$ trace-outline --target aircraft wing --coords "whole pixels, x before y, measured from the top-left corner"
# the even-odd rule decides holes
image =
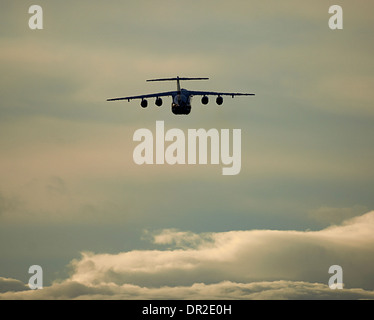
[[[251,96],[256,94],[250,93],[229,93],[219,92],[201,91],[189,91],[189,92],[192,96],[199,95],[207,96],[210,95],[221,96],[225,95],[228,96],[232,96],[232,98],[235,96]]]
[[[169,92],[164,92],[151,94],[135,96],[123,97],[119,98],[115,98],[107,99],[107,101],[127,100],[129,101],[134,99],[138,99],[153,98],[153,97],[156,98],[166,96],[174,96],[178,94],[178,92],[176,91],[171,91]]]

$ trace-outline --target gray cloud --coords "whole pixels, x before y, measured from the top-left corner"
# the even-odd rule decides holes
[[[332,32],[327,28],[328,6],[325,2],[276,1],[191,1],[187,8],[182,2],[170,0],[152,4],[147,1],[126,2],[76,1],[49,1],[42,5],[45,15],[45,30],[34,33],[27,28],[27,2],[5,1],[0,17],[6,28],[1,29],[0,75],[1,116],[0,137],[1,153],[0,162],[0,211],[3,240],[1,253],[8,263],[0,266],[5,274],[17,264],[18,269],[28,256],[38,251],[40,257],[59,256],[62,266],[80,251],[109,252],[113,255],[85,254],[73,263],[75,281],[52,285],[53,296],[89,297],[97,293],[111,281],[118,287],[133,284],[134,292],[143,285],[169,286],[168,290],[193,287],[199,280],[207,290],[228,280],[232,284],[279,280],[326,283],[326,269],[333,263],[344,263],[346,285],[371,289],[372,250],[361,243],[364,234],[347,232],[343,238],[326,229],[320,232],[279,231],[284,229],[301,230],[337,223],[363,213],[362,207],[372,208],[373,173],[372,120],[373,83],[372,69],[373,44],[371,40],[373,1],[363,0],[358,7],[353,1],[342,0],[346,25],[342,32]],[[166,127],[243,128],[243,169],[241,175],[230,180],[222,180],[215,167],[135,167],[132,161],[132,133],[140,127],[154,128],[155,119],[166,119]],[[145,84],[145,78],[177,75],[186,76],[210,76],[211,82],[185,84],[191,89],[255,91],[255,99],[226,99],[224,108],[217,108],[213,104],[203,109],[195,98],[193,111],[187,119],[171,116],[169,100],[161,110],[152,106],[143,111],[137,102],[109,104],[104,99],[113,96],[171,89],[170,84]],[[147,235],[159,250],[116,252],[144,246],[122,230],[141,230],[149,227],[169,229]],[[275,229],[264,231],[200,232],[257,228]],[[71,241],[56,241],[54,230],[58,230]],[[69,234],[84,225],[76,242]],[[80,282],[82,268],[87,268],[88,282]],[[104,256],[114,263],[101,265]]]
[[[310,218],[317,221],[322,223],[333,224],[339,224],[348,219],[364,214],[368,209],[364,206],[355,205],[355,206],[348,208],[321,207],[317,209],[309,211]]]
[[[47,191],[52,195],[64,195],[67,193],[67,189],[65,181],[60,177],[56,176],[55,177],[51,177],[49,180],[49,182],[46,187]]]
[[[8,197],[4,196],[0,191],[0,216],[6,213],[11,213],[16,210],[19,206],[20,205],[20,201],[18,198],[14,197]]]
[[[1,297],[1,293],[10,293],[22,291],[26,291],[28,288],[25,284],[18,280],[9,278],[0,277],[0,295]]]

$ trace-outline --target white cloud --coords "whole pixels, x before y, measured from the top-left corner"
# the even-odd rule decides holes
[[[53,299],[77,299],[81,300],[88,299],[94,299],[99,300],[112,299],[152,299],[167,300],[171,299],[206,300],[219,300],[228,299],[243,300],[298,299],[374,299],[374,291],[359,289],[330,290],[327,285],[318,283],[311,283],[299,281],[284,281],[241,283],[226,281],[214,284],[196,283],[190,286],[184,286],[151,288],[126,284],[121,286],[111,283],[93,286],[90,286],[71,281],[53,285],[44,289],[34,291],[30,290],[21,292],[8,292],[0,295],[0,299],[39,299],[44,300]]]
[[[136,250],[114,254],[98,254],[83,252],[81,258],[71,261],[72,274],[69,279],[52,285],[36,292],[27,291],[14,293],[10,292],[3,293],[0,298],[11,299],[60,299],[99,299],[174,299],[299,299],[306,298],[327,299],[374,298],[374,283],[373,279],[374,255],[374,210],[362,216],[345,221],[342,225],[330,227],[320,231],[304,231],[252,230],[197,234],[170,229],[164,230],[153,236],[153,241],[158,244],[174,244],[179,248],[171,248],[164,250]],[[330,290],[327,284],[330,276],[328,268],[335,263],[343,267],[344,290],[340,291]]]
[[[346,281],[350,287],[364,285],[374,287],[374,282],[371,277],[374,263],[374,211],[345,222],[342,226],[336,226],[315,232],[264,230],[236,231],[196,235],[192,233],[169,230],[164,231],[154,237],[155,243],[183,245],[183,249],[173,248],[166,250],[155,250],[133,251],[114,254],[105,254],[83,253],[81,258],[72,262],[74,270],[72,280],[86,284],[95,284],[112,282],[121,285],[128,283],[144,286],[181,285],[191,285],[196,282],[215,283],[228,280],[238,282],[244,282],[283,279],[289,280],[328,283],[328,267],[335,264],[341,265],[347,275]]]

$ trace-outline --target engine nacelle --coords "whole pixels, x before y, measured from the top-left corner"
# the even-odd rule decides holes
[[[141,106],[142,108],[146,108],[148,105],[148,101],[145,99],[144,98],[141,102]]]
[[[223,98],[220,96],[219,95],[216,99],[217,106],[218,105],[222,105],[223,103]]]
[[[207,105],[209,101],[209,98],[207,96],[203,96],[201,100],[202,104]]]
[[[156,106],[160,107],[160,105],[161,107],[163,102],[161,98],[156,98],[155,102]]]

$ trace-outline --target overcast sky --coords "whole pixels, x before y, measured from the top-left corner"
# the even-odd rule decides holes
[[[0,298],[126,298],[234,298],[238,299],[317,298],[374,298],[374,167],[374,80],[373,1],[339,1],[344,13],[344,30],[330,30],[328,8],[336,2],[316,1],[156,1],[42,1],[44,30],[30,30],[28,8],[36,2],[3,0],[0,16]],[[133,160],[133,133],[141,127],[155,132],[156,120],[165,120],[165,129],[242,129],[242,169],[237,176],[222,176],[221,165],[136,165]],[[146,79],[177,76],[210,77],[209,81],[182,82],[182,87],[195,90],[254,92],[255,97],[225,97],[223,106],[217,106],[213,98],[206,107],[194,96],[190,116],[176,116],[171,113],[171,98],[165,98],[161,109],[150,99],[148,108],[142,110],[139,101],[107,102],[107,98],[175,90],[175,82],[147,83]],[[339,264],[343,268],[345,289],[337,292],[328,288],[328,267]],[[41,265],[44,273],[44,290],[32,291],[27,287],[30,265]]]

